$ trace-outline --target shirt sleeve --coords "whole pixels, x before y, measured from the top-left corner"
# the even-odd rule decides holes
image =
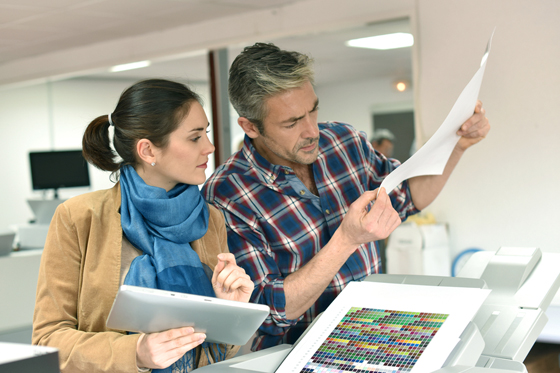
[[[251,211],[244,215],[242,206],[234,207],[229,204],[227,209],[222,209],[228,230],[228,245],[230,250],[236,257],[237,264],[245,269],[255,285],[250,302],[264,304],[270,307],[270,313],[258,330],[259,335],[266,334],[279,341],[290,327],[296,324],[303,316],[296,319],[287,319],[285,311],[286,303],[284,289],[284,278],[276,263],[276,259],[267,243],[264,233],[260,231],[258,223]]]

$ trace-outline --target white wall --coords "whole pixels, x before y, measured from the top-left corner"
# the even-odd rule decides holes
[[[0,214],[0,228],[5,228],[10,225],[26,223],[33,216],[26,202],[27,198],[42,198],[42,192],[32,190],[28,158],[29,150],[76,149],[81,148],[81,138],[88,123],[97,116],[110,112],[114,108],[116,101],[122,90],[126,87],[126,83],[71,80],[42,84],[0,91],[0,145],[10,159],[3,164],[2,176],[3,180],[0,186],[0,203],[3,213]],[[90,176],[93,190],[111,186],[107,174],[90,167]],[[59,198],[65,198],[90,190],[86,188],[69,188],[59,190]]]
[[[412,106],[413,98],[412,90],[408,90],[404,92],[398,92],[393,86],[393,81],[389,79],[372,79],[349,82],[342,84],[323,85],[316,87],[315,91],[319,99],[319,121],[342,121],[350,124],[358,130],[366,132],[368,135],[372,135],[372,110],[384,107],[393,107],[401,105],[406,106]]]
[[[1,166],[0,199],[0,231],[18,224],[24,224],[34,217],[25,199],[44,197],[41,191],[32,191],[28,158],[29,150],[80,149],[83,134],[86,127],[95,117],[112,112],[122,91],[131,85],[134,81],[121,81],[78,79],[60,81],[4,90],[0,90],[0,144],[5,156]],[[59,198],[66,198],[92,190],[110,188],[113,184],[109,179],[110,173],[101,171],[90,165],[91,188],[64,188],[59,190]],[[206,112],[209,104],[208,85],[189,85],[204,98]],[[47,198],[53,198],[50,191]]]
[[[484,0],[457,1],[417,0],[418,13],[419,83],[420,110],[422,129],[427,136],[432,135],[446,116],[455,100],[477,69],[491,31],[497,26],[480,94],[492,128],[487,138],[466,153],[441,195],[428,209],[439,219],[449,223],[453,253],[472,246],[494,251],[502,246],[520,246],[539,247],[545,251],[560,252],[560,127],[560,26],[560,2],[553,0],[488,1]]]

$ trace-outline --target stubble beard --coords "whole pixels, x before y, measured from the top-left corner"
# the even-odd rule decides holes
[[[318,145],[319,137],[315,138],[310,141],[306,141],[302,144],[298,144],[294,149],[293,153],[297,163],[309,165],[316,161],[318,154]],[[309,146],[315,144],[315,146],[313,150],[309,152],[303,152],[303,154],[300,154],[300,150],[305,147]]]
[[[317,158],[318,154],[318,145],[319,137],[311,140],[312,141],[307,140],[302,143],[296,144],[292,151],[288,151],[284,152],[280,147],[270,146],[272,144],[276,144],[276,142],[272,141],[268,136],[263,136],[265,144],[269,151],[273,153],[278,157],[286,160],[290,162],[305,165],[309,165],[315,162]],[[301,149],[312,144],[316,144],[315,148],[310,152],[300,154]]]

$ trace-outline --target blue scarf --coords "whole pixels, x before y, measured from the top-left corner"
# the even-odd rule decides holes
[[[124,284],[215,297],[211,282],[207,276],[198,255],[191,247],[190,243],[204,236],[208,230],[209,214],[208,207],[196,185],[178,184],[168,192],[161,188],[147,185],[131,165],[121,168],[120,179],[122,200],[121,205],[121,223],[124,234],[133,246],[141,250],[143,254],[134,259],[125,278]],[[187,372],[186,368],[194,367],[195,355],[194,348],[172,365],[166,369],[152,371],[170,373],[174,369]],[[203,342],[202,346],[208,356],[208,348],[217,349],[222,361],[225,357],[225,352],[220,351],[219,346],[212,346]]]

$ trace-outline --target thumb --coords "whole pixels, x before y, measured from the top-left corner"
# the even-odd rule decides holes
[[[380,191],[379,189],[369,190],[363,193],[358,199],[353,202],[351,206],[357,211],[368,211],[368,207],[372,202],[382,200],[383,202],[383,195],[388,195],[385,192],[385,188],[381,188],[381,192],[384,194],[378,195]]]
[[[372,191],[367,191],[362,194],[359,198],[355,200],[352,204],[359,211],[363,210],[367,210],[368,205],[372,202],[378,200],[380,196],[378,194],[379,191],[380,190],[376,189]],[[380,188],[383,190],[384,192],[384,188]]]
[[[225,267],[226,263],[218,257],[218,262],[213,271],[212,279],[211,281],[213,285],[215,285],[217,280],[217,278],[220,273]]]
[[[372,208],[369,214],[367,215],[371,214],[375,215],[376,219],[380,218],[379,217],[390,203],[390,200],[388,196],[384,187],[381,188],[375,190],[377,190],[378,191],[375,199],[375,203]]]

